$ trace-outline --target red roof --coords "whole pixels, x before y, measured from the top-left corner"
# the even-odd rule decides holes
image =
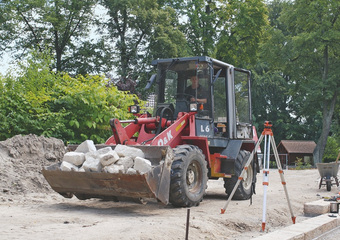
[[[314,150],[316,146],[316,144],[314,141],[296,140],[281,140],[277,148],[279,148],[281,144],[284,147],[288,153],[313,153]]]

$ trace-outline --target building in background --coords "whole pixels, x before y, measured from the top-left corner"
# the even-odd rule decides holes
[[[313,152],[317,144],[313,141],[299,140],[282,140],[277,147],[277,148],[281,162],[286,164],[290,166],[295,165],[298,159],[302,159],[301,160],[305,165],[309,164],[313,165],[314,164],[313,159]]]

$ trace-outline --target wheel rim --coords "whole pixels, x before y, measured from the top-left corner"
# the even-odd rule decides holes
[[[252,166],[250,165],[245,172],[245,174],[243,178],[242,184],[244,189],[250,189],[252,184],[252,177],[253,173]]]
[[[188,167],[187,169],[186,176],[186,180],[189,192],[193,192],[192,193],[199,191],[202,183],[202,173],[201,167],[197,161],[192,161]]]

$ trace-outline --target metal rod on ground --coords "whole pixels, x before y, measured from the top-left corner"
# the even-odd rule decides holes
[[[185,240],[188,240],[189,229],[189,225],[190,213],[190,209],[187,209],[187,213],[186,228],[186,233]]]

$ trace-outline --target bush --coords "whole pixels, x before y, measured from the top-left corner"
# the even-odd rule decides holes
[[[109,123],[110,118],[128,119],[134,117],[126,111],[128,106],[134,104],[134,99],[142,104],[137,96],[118,90],[115,86],[109,87],[106,86],[107,80],[102,76],[82,76],[72,77],[67,74],[58,74],[50,70],[51,60],[48,54],[33,54],[27,65],[20,65],[21,71],[17,77],[12,76],[8,74],[5,76],[0,76],[0,140],[4,140],[18,134],[26,135],[31,133],[33,134],[59,138],[66,142],[79,143],[87,139],[91,139],[96,143],[104,143],[108,137],[112,135]]]
[[[294,169],[298,170],[302,170],[307,168],[311,168],[312,166],[310,162],[310,161],[305,162],[302,158],[299,158],[297,157],[295,162],[296,168]]]
[[[65,119],[65,123],[70,132],[72,141],[81,142],[87,139],[90,139],[97,143],[103,143],[112,133],[109,124],[110,118],[129,119],[133,116],[127,112],[128,106],[133,104],[135,99],[139,100],[138,97],[127,92],[119,91],[115,86],[109,87],[105,86],[107,80],[102,76],[80,76],[73,78],[68,75],[64,75],[58,85],[55,100],[51,104],[54,112],[64,111],[68,113],[64,118]]]
[[[337,157],[340,150],[340,146],[334,137],[329,136],[327,140],[327,142],[325,150],[323,157],[323,160],[322,160],[324,163],[333,162],[335,161]]]

